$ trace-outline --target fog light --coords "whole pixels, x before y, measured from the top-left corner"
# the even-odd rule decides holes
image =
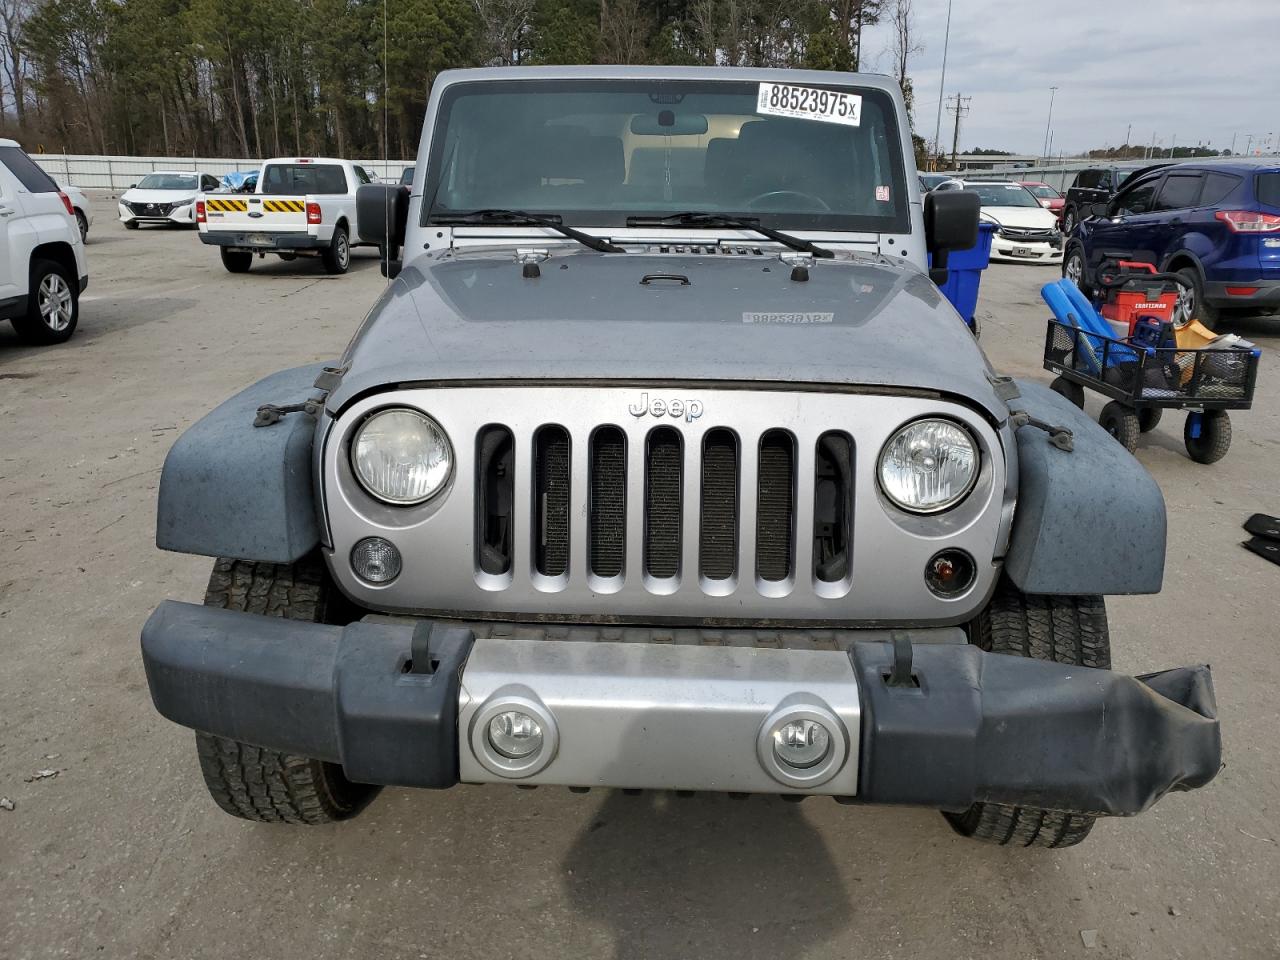
[[[822,761],[830,751],[831,737],[828,731],[818,722],[808,719],[797,719],[786,723],[776,729],[773,734],[775,752],[780,762],[797,769],[809,769]]]
[[[402,568],[401,556],[394,544],[380,537],[371,537],[359,541],[351,550],[351,565],[357,576],[369,583],[378,584],[390,582],[398,576]]]
[[[505,779],[520,779],[534,776],[553,762],[558,751],[559,736],[555,719],[533,690],[521,684],[510,684],[499,689],[476,710],[469,719],[467,737],[476,760],[488,771]]]
[[[976,566],[971,556],[962,550],[945,550],[935,555],[928,562],[925,569],[926,584],[933,593],[941,598],[948,599],[960,596],[971,587],[976,577]]]
[[[521,760],[533,755],[543,746],[543,734],[541,726],[535,718],[524,712],[515,710],[509,710],[501,713],[491,719],[488,726],[488,740],[493,749],[502,756],[512,760]]]
[[[757,735],[757,756],[762,766],[771,777],[785,786],[803,789],[817,787],[834,777],[845,763],[849,750],[848,734],[842,722],[825,702],[812,694],[797,692],[786,697],[765,719]]]

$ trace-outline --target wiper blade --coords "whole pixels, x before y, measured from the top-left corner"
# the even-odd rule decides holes
[[[521,225],[535,225],[547,227],[596,251],[607,253],[625,253],[624,249],[608,241],[564,225],[559,215],[539,215],[516,210],[496,209],[484,209],[460,214],[432,214],[429,219],[430,223],[442,225],[496,224]]]
[[[690,211],[658,217],[635,216],[627,219],[627,227],[691,226],[696,227],[710,227],[719,226],[751,230],[794,250],[806,252],[820,258],[834,258],[834,252],[809,241],[760,224],[758,218],[712,213],[703,213]]]

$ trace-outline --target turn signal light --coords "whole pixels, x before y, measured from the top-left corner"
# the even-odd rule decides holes
[[[306,219],[308,224],[320,224],[322,221],[322,214],[320,204],[313,202],[306,203]]]
[[[206,217],[206,211],[205,202],[202,200],[197,200],[195,207],[195,218],[197,223],[203,223],[207,222]]]
[[[1215,218],[1225,223],[1233,232],[1242,233],[1267,233],[1280,232],[1280,215],[1269,214],[1256,211],[1216,211]]]

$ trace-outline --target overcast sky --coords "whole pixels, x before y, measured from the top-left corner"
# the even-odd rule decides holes
[[[971,96],[970,113],[961,123],[960,152],[979,146],[1039,155],[1044,145],[1051,86],[1058,86],[1053,107],[1053,154],[1123,143],[1132,122],[1131,143],[1149,144],[1154,133],[1163,146],[1205,143],[1218,149],[1229,148],[1236,134],[1236,152],[1244,152],[1249,133],[1280,144],[1280,0],[1052,0],[1020,4],[990,0],[953,0],[950,39],[946,70],[946,96]],[[935,129],[948,0],[913,0],[915,33],[924,50],[914,56],[910,70],[916,92],[915,131],[932,141]],[[892,72],[888,29],[879,25],[864,35],[864,57],[877,72]],[[944,106],[942,143],[950,150],[953,118]]]

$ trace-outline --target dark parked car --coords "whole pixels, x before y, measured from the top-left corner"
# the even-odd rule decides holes
[[[1098,216],[1083,220],[1068,243],[1064,258],[1063,274],[1077,282],[1088,296],[1093,290],[1098,267],[1104,259],[1126,259],[1152,263],[1160,270],[1182,274],[1191,284],[1177,307],[1182,316],[1194,316],[1209,326],[1229,309],[1280,311],[1280,162],[1269,160],[1181,164],[1136,172]]]
[[[1064,234],[1070,234],[1081,220],[1088,216],[1093,205],[1108,202],[1132,175],[1156,168],[1124,169],[1113,166],[1100,166],[1079,171],[1066,193],[1061,217]]]

